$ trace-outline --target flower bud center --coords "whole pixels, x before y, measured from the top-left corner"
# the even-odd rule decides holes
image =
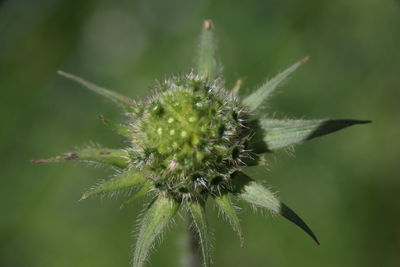
[[[144,105],[144,111],[137,126],[137,136],[133,136],[134,149],[139,152],[139,158],[143,160],[143,166],[152,171],[156,179],[163,179],[179,181],[189,181],[193,175],[201,174],[201,176],[209,182],[215,177],[227,174],[234,165],[241,152],[240,147],[244,144],[243,129],[239,120],[241,110],[237,100],[230,94],[215,86],[211,85],[204,81],[187,79],[178,84],[170,82],[168,84],[171,88],[166,89]]]

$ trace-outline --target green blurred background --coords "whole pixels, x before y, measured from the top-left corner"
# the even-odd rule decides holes
[[[143,200],[123,210],[117,209],[124,198],[78,201],[81,193],[96,181],[110,174],[110,170],[93,169],[77,164],[33,165],[29,160],[52,156],[92,141],[111,148],[124,145],[123,140],[107,129],[95,118],[99,113],[116,120],[123,119],[118,109],[75,84],[56,75],[56,70],[63,69],[138,99],[148,96],[150,87],[156,79],[163,79],[169,74],[187,72],[193,65],[193,55],[203,19],[210,18],[215,22],[220,53],[228,86],[232,86],[236,77],[246,77],[245,87],[253,89],[266,79],[306,55],[312,57],[275,96],[269,110],[277,116],[311,118],[353,118],[374,120],[373,124],[357,126],[297,147],[295,156],[284,153],[274,154],[269,170],[261,169],[255,171],[259,179],[268,181],[286,203],[299,213],[315,231],[322,244],[318,247],[300,230],[282,219],[255,213],[246,205],[240,215],[246,240],[244,248],[240,248],[238,238],[212,207],[209,212],[215,238],[214,261],[216,266],[400,266],[400,202],[399,198],[400,92],[399,87],[400,53],[400,1],[376,0],[298,1],[294,0],[242,1],[190,1],[184,0],[154,1],[0,0],[0,155],[1,173],[0,196],[0,266],[10,267],[97,266],[128,266],[135,238],[132,231],[143,204]],[[152,257],[152,266],[179,266],[184,245],[185,219],[178,218]]]

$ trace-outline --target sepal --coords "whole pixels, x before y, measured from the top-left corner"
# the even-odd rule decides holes
[[[145,183],[144,183],[141,189],[132,197],[122,203],[120,207],[121,209],[125,207],[125,206],[130,204],[136,200],[144,196],[149,192],[150,192],[152,188],[152,184],[149,182]]]
[[[233,177],[233,181],[234,185],[233,192],[238,198],[247,202],[256,207],[260,207],[269,210],[272,214],[276,214],[281,216],[285,218],[293,223],[303,230],[319,245],[319,242],[315,235],[312,231],[306,224],[297,214],[278,199],[275,194],[265,187],[252,179],[243,173],[237,172]]]
[[[220,67],[216,59],[216,47],[214,35],[214,26],[212,20],[205,20],[203,23],[203,27],[202,32],[200,38],[200,42],[198,50],[197,63],[197,72],[202,76],[210,80],[214,80],[219,76],[220,72]]]
[[[97,118],[103,122],[103,124],[111,128],[116,132],[121,135],[127,137],[129,137],[130,133],[128,126],[116,123],[108,119],[102,115],[98,115]]]
[[[226,219],[231,225],[234,231],[238,234],[240,241],[241,246],[243,247],[244,242],[244,238],[242,232],[239,219],[236,212],[235,208],[232,203],[231,199],[228,193],[227,192],[216,196],[214,196],[214,200],[223,215]]]
[[[196,232],[198,237],[198,241],[200,245],[204,267],[209,267],[211,264],[211,255],[210,253],[211,243],[208,226],[206,218],[205,209],[205,203],[197,200],[190,200],[187,205],[193,222],[194,228]]]
[[[353,125],[369,123],[372,121],[364,120],[341,119],[337,120],[287,120],[265,119],[259,119],[251,122],[251,126],[254,131],[253,139],[250,142],[250,147],[255,153],[274,152],[274,151],[307,141],[317,137],[329,134]]]
[[[156,239],[165,229],[168,224],[176,213],[179,208],[179,202],[171,198],[159,195],[157,199],[155,199],[149,207],[141,220],[139,232],[134,252],[133,261],[132,267],[142,267],[145,263],[149,253]]]
[[[90,147],[71,152],[65,153],[62,155],[46,159],[32,160],[33,163],[44,163],[61,162],[76,161],[90,163],[105,165],[116,167],[122,169],[127,168],[129,163],[129,154],[124,150],[118,149],[98,148],[94,148]]]
[[[144,184],[147,180],[145,176],[142,173],[135,170],[129,170],[117,176],[105,181],[94,187],[89,190],[82,195],[81,200],[83,200],[95,195],[102,194],[127,188],[137,186]]]
[[[308,61],[308,57],[306,57],[291,66],[277,75],[273,78],[267,81],[261,86],[253,92],[248,96],[243,99],[242,103],[249,108],[250,112],[255,112],[263,106],[269,98],[272,92],[283,82],[299,67],[304,63]]]
[[[113,91],[99,86],[82,78],[72,74],[59,70],[57,73],[62,76],[78,83],[90,90],[105,98],[110,100],[116,104],[128,109],[129,111],[134,105],[134,101],[128,97],[122,95]]]

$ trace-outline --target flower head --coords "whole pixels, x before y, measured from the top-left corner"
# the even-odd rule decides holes
[[[133,259],[133,266],[139,267],[144,265],[154,241],[163,231],[168,223],[182,207],[186,208],[192,220],[198,236],[202,254],[204,266],[210,266],[210,243],[205,208],[205,202],[212,199],[238,234],[242,243],[243,239],[238,218],[231,197],[245,201],[256,207],[264,208],[293,222],[319,243],[314,234],[299,216],[279,200],[276,195],[267,188],[244,173],[243,169],[253,166],[266,164],[265,158],[267,154],[341,129],[356,124],[365,123],[369,121],[351,120],[281,120],[268,118],[263,112],[262,108],[269,99],[272,92],[293,72],[308,59],[301,60],[265,83],[248,96],[241,98],[239,94],[241,79],[231,91],[225,88],[220,65],[215,58],[215,50],[212,21],[206,20],[203,25],[196,68],[188,74],[172,77],[155,85],[153,95],[144,101],[135,101],[130,98],[100,87],[74,75],[60,71],[59,74],[76,81],[91,90],[111,100],[124,109],[128,120],[123,124],[115,124],[100,115],[100,120],[128,139],[128,146],[122,149],[113,149],[90,147],[45,160],[37,160],[33,162],[75,161],[94,162],[99,164],[113,166],[117,171],[115,176],[88,190],[81,198],[85,199],[96,195],[110,193],[125,189],[138,188],[137,193],[131,196],[124,204],[131,202],[144,195],[152,195],[152,200],[141,221]]]

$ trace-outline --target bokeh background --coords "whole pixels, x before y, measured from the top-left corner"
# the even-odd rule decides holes
[[[245,205],[240,215],[246,240],[244,248],[240,248],[238,239],[212,206],[209,212],[215,239],[214,266],[400,266],[400,165],[400,103],[399,73],[400,69],[400,2],[392,0],[351,0],[323,1],[319,0],[217,1],[184,0],[154,1],[9,0],[0,2],[0,235],[0,267],[128,266],[135,238],[133,232],[143,200],[121,211],[118,207],[125,198],[78,201],[81,193],[99,179],[110,175],[110,170],[93,169],[77,164],[33,165],[29,160],[56,155],[93,142],[109,147],[123,146],[124,142],[95,118],[99,113],[116,120],[123,119],[118,109],[70,81],[56,75],[58,69],[72,72],[137,99],[146,97],[153,82],[174,73],[182,73],[191,69],[202,20],[208,18],[214,19],[218,36],[219,56],[223,61],[228,86],[232,86],[237,77],[246,77],[245,87],[251,89],[307,54],[311,58],[274,97],[268,111],[278,116],[309,118],[353,118],[374,120],[373,124],[357,126],[297,147],[295,155],[280,152],[272,157],[269,169],[254,170],[258,179],[266,181],[280,194],[281,198],[305,219],[320,239],[322,246],[317,246],[300,230],[282,219],[255,213]],[[152,266],[179,266],[184,245],[185,219],[178,218],[152,257]]]

